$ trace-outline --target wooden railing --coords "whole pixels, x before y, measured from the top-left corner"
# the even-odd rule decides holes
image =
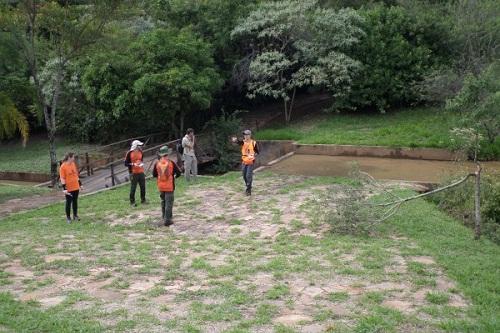
[[[119,184],[128,179],[128,168],[117,170],[119,166],[124,164],[125,151],[130,147],[126,146],[124,147],[114,143],[106,157],[92,160],[89,151],[81,154],[84,158],[84,162],[79,164],[81,172],[85,172],[87,176],[92,176],[96,171],[109,169],[109,173],[104,171],[106,181],[111,180],[111,187]],[[131,140],[146,138],[144,141],[145,144],[142,152],[145,158],[156,155],[161,147],[165,145],[172,148],[177,157],[177,161],[181,161],[181,156],[177,149],[177,144],[181,142],[181,139],[159,142],[152,145],[155,140],[148,137],[140,137],[121,141],[123,143],[131,142]],[[211,137],[207,135],[201,135],[196,137],[197,139],[195,147],[199,164],[205,163],[214,159],[214,154],[211,142]],[[156,159],[152,159],[145,168],[145,173],[149,174]],[[97,167],[95,163],[100,163]]]
[[[84,152],[76,156],[79,167],[80,174],[85,173],[86,176],[92,176],[96,170],[110,167],[112,163],[125,158],[122,155],[129,147],[132,141],[137,140],[142,140],[145,147],[152,143],[158,142],[162,142],[161,138],[167,137],[167,133],[155,133],[149,135],[130,138],[99,147],[95,149]]]

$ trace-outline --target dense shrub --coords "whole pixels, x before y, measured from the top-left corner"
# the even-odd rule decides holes
[[[460,114],[460,120],[456,127],[464,128],[468,128],[476,132],[484,139],[481,145],[480,152],[483,158],[492,158],[500,156],[500,154],[496,154],[500,151],[500,118],[498,110],[500,103],[500,62],[495,62],[488,67],[477,76],[470,74],[465,78],[464,85],[458,94],[447,102],[447,109]]]
[[[239,112],[235,112],[230,114],[224,112],[219,116],[214,118],[206,123],[204,130],[211,135],[213,149],[216,158],[216,162],[212,170],[217,173],[223,173],[232,170],[238,163],[239,165],[240,157],[238,147],[230,142],[230,137],[238,134],[241,127],[241,120],[238,116]]]
[[[442,53],[443,44],[438,42],[441,37],[443,29],[438,29],[426,20],[418,20],[402,7],[377,6],[371,9],[360,10],[361,15],[365,18],[364,26],[365,36],[353,51],[353,57],[363,64],[361,72],[353,83],[352,91],[347,98],[340,102],[341,107],[361,108],[374,107],[382,112],[392,106],[407,105],[419,100],[419,92],[415,87],[425,76],[433,66],[445,61],[437,55]]]

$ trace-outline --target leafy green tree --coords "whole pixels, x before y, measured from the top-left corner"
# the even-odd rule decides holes
[[[465,128],[470,132],[474,133],[475,137],[486,139],[486,145],[482,142],[478,142],[475,150],[484,150],[489,145],[492,150],[487,157],[498,157],[500,153],[500,114],[499,108],[500,102],[500,63],[496,62],[492,64],[479,75],[475,76],[471,74],[465,78],[463,89],[452,99],[447,102],[447,109],[453,111],[460,112],[462,116],[459,124],[457,124],[461,129]]]
[[[59,106],[59,99],[63,82],[68,79],[67,74],[67,67],[71,60],[78,58],[93,44],[101,38],[105,27],[112,18],[122,1],[118,0],[101,1],[97,0],[88,0],[79,2],[65,1],[21,0],[7,8],[7,12],[2,15],[3,24],[16,40],[17,45],[22,49],[23,60],[26,65],[35,88],[38,108],[43,111],[49,142],[52,182],[55,183],[57,179],[57,160],[55,146],[55,138],[57,130],[57,124],[56,117]]]
[[[357,59],[363,63],[361,71],[354,81],[351,92],[344,101],[343,105],[354,109],[374,107],[382,112],[392,106],[407,105],[419,99],[419,93],[415,87],[435,64],[435,51],[429,46],[427,30],[422,27],[414,17],[401,7],[393,7],[377,6],[373,8],[359,11],[365,19],[363,27],[366,35],[353,51],[353,57]]]
[[[94,57],[85,68],[82,78],[82,87],[90,103],[96,108],[95,117],[99,126],[119,125],[121,132],[137,128],[145,130],[163,130],[170,125],[171,133],[176,136],[183,132],[185,119],[190,113],[209,108],[213,95],[223,83],[214,63],[210,44],[204,41],[188,29],[179,30],[175,29],[157,28],[142,35],[136,42],[132,43],[124,54],[112,52]]]
[[[18,111],[11,99],[4,93],[0,91],[0,140],[8,139],[13,137],[18,131],[23,139],[23,146],[28,139],[29,135],[29,125],[26,119],[22,113]]]
[[[188,29],[179,30],[173,29],[156,29],[145,35],[136,43],[132,47],[132,52],[135,60],[138,65],[137,71],[139,75],[133,85],[134,100],[146,111],[149,117],[163,125],[170,123],[173,130],[177,135],[184,130],[184,120],[187,114],[195,111],[208,109],[212,100],[212,96],[223,84],[214,64],[212,48],[210,44],[197,37]]]
[[[31,128],[39,126],[40,119],[39,114],[34,107],[35,101],[34,102],[35,94],[32,84],[30,84],[26,66],[22,60],[21,51],[11,33],[2,29],[3,24],[0,23],[0,89],[11,99],[15,106],[27,119]],[[6,17],[7,11],[5,7],[0,6],[0,22]]]
[[[221,70],[221,74],[228,79],[233,65],[238,60],[240,51],[237,44],[230,37],[231,32],[237,24],[238,20],[246,16],[254,6],[257,0],[212,0],[208,1],[190,0],[165,0],[163,1],[157,1],[146,4],[147,12],[151,14],[156,20],[159,26],[170,26],[178,29],[189,28],[213,46],[215,62]]]
[[[361,19],[352,9],[333,10],[320,8],[316,0],[299,1],[295,0],[276,2],[264,2],[234,29],[232,33],[233,38],[240,40],[248,46],[250,57],[248,64],[248,84],[248,98],[254,98],[259,95],[283,100],[285,121],[290,121],[297,89],[303,87],[327,87],[336,98],[349,89],[353,75],[360,64],[347,55],[347,51],[356,44],[363,33],[359,26]]]

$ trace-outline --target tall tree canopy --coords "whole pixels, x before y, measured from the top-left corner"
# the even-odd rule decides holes
[[[233,38],[238,39],[248,47],[250,55],[247,59],[248,71],[243,71],[243,75],[248,75],[248,98],[254,98],[259,95],[283,100],[285,120],[290,121],[297,88],[315,86],[328,88],[336,97],[349,89],[350,83],[360,63],[348,56],[347,51],[358,42],[363,33],[360,27],[361,18],[352,9],[343,9],[339,10],[319,8],[317,0],[288,0],[277,2],[264,2],[234,29],[232,33]]]

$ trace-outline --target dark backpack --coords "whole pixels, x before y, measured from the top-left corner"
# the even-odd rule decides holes
[[[177,142],[176,147],[177,152],[182,155],[184,150],[183,146],[182,145],[182,140],[181,138],[179,142]]]

